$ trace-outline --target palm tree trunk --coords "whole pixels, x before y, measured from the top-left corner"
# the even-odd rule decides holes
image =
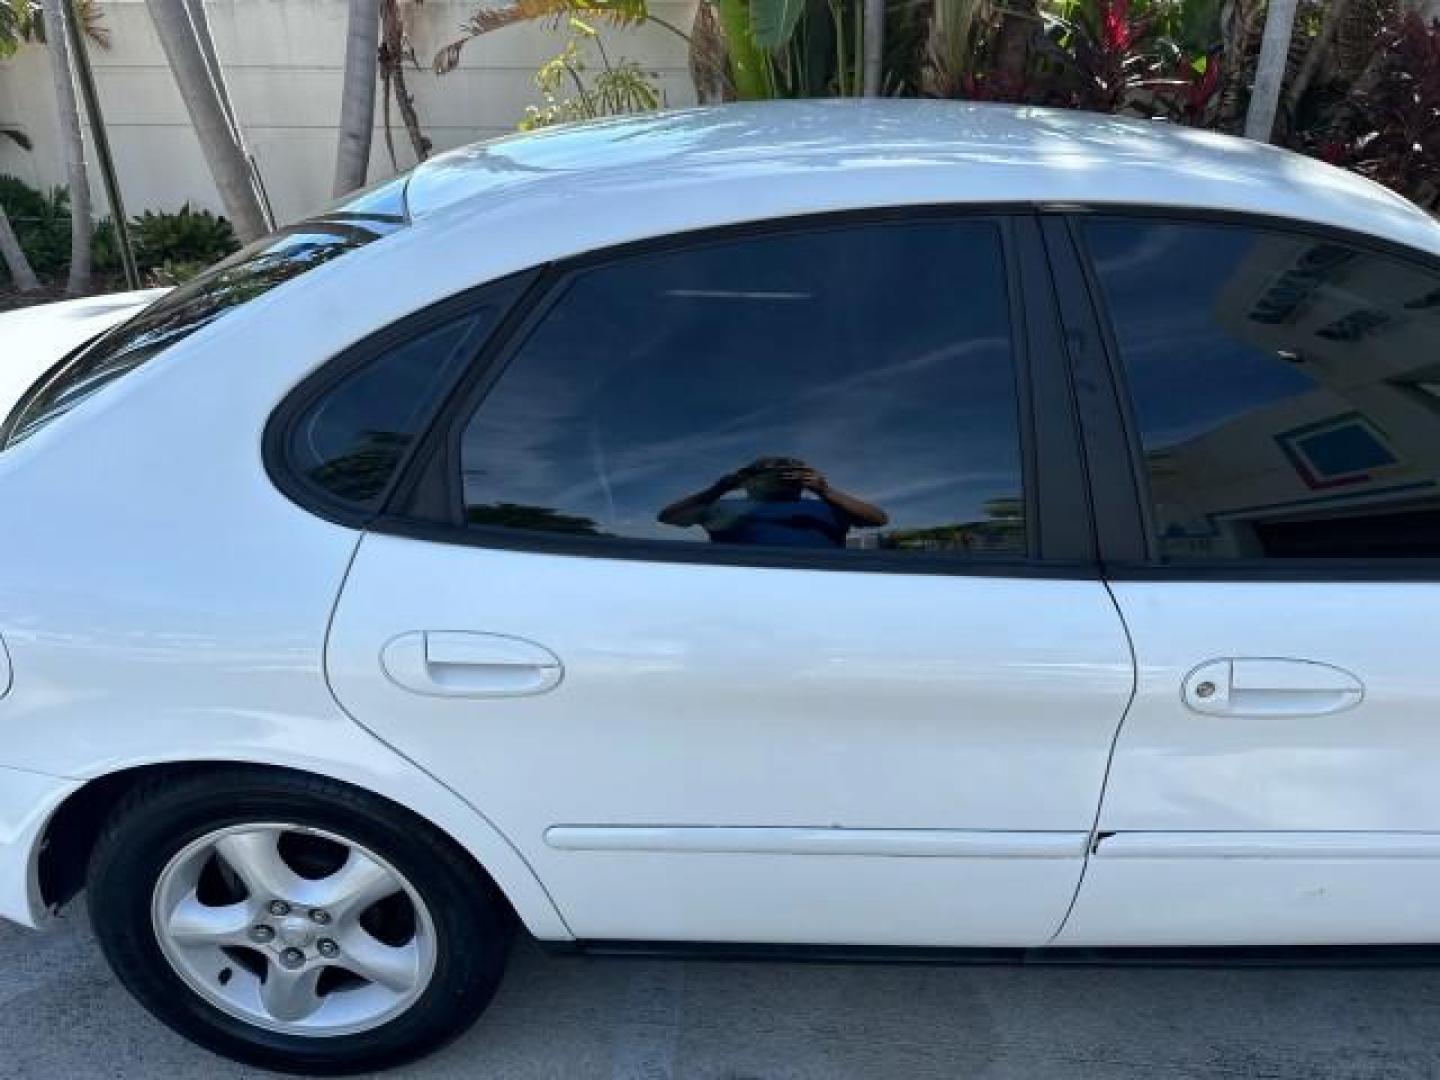
[[[1323,63],[1330,50],[1340,26],[1345,20],[1350,0],[1330,0],[1323,11],[1321,26],[1311,43],[1301,66],[1284,96],[1284,105],[1292,120],[1316,75],[1321,71]]]
[[[200,48],[235,141],[246,159],[255,191],[265,217],[267,233],[277,227],[262,181],[254,155],[245,144],[244,135],[228,90],[228,84],[218,56],[203,0],[185,0]]]
[[[379,45],[379,0],[350,0],[348,25],[333,194],[338,197],[363,185],[367,177],[373,132]]]
[[[407,56],[404,23],[398,0],[382,0],[380,11],[382,43],[380,51],[380,61],[385,67],[387,83],[393,91],[395,103],[400,113],[417,161],[426,161],[432,144],[421,128],[418,115],[414,107],[414,100],[407,87],[404,67]]]
[[[999,88],[1005,95],[1020,97],[1028,83],[1032,44],[1040,24],[1038,0],[1013,0],[1006,7],[999,30],[995,53],[995,66]]]
[[[1245,125],[1245,134],[1248,138],[1268,142],[1272,136],[1282,85],[1287,68],[1297,0],[1270,0]]]
[[[863,96],[876,97],[882,93],[884,38],[886,13],[884,0],[864,0],[863,51]]]
[[[248,158],[227,113],[186,0],[146,0],[158,35],[191,119],[192,125],[223,203],[239,238],[247,242],[266,234],[269,225],[259,198]]]
[[[91,266],[92,211],[84,143],[76,89],[69,50],[68,12],[66,0],[43,0],[42,9],[47,48],[53,77],[61,140],[66,162],[71,214],[71,241],[70,264],[66,290],[73,295],[83,294],[89,290]]]
[[[12,227],[4,208],[0,205],[0,256],[8,270],[15,287],[22,292],[33,291],[39,288],[39,282],[34,273]]]
[[[197,41],[224,111],[237,140],[244,141],[219,61],[203,0],[186,0],[186,7],[194,27]]]

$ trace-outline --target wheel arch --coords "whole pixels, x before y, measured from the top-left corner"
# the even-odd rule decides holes
[[[472,808],[443,805],[458,799],[442,788],[445,797],[417,798],[412,781],[405,792],[385,790],[387,786],[358,782],[352,777],[265,762],[217,759],[156,761],[119,768],[90,778],[64,798],[45,823],[33,858],[36,890],[44,910],[55,911],[71,901],[84,889],[89,861],[104,825],[121,801],[139,785],[209,772],[252,770],[258,775],[269,773],[322,776],[383,800],[402,814],[417,817],[438,831],[468,857],[480,878],[494,889],[533,935],[543,940],[570,940],[573,936],[538,879],[514,847]]]

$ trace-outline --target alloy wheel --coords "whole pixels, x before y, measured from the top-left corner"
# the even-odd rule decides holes
[[[234,1017],[271,1031],[312,1036],[346,1035],[373,1029],[404,1013],[423,993],[434,974],[437,946],[433,920],[418,892],[394,867],[365,847],[331,832],[293,824],[267,823],[233,826],[210,832],[188,844],[166,864],[157,880],[151,907],[153,929],[162,952],[177,974],[206,1001]]]

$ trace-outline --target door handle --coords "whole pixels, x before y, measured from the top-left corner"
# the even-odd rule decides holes
[[[1338,667],[1314,661],[1283,658],[1227,658],[1209,661],[1198,666],[1187,675],[1182,686],[1182,699],[1190,710],[1206,715],[1241,717],[1297,717],[1326,715],[1346,710],[1360,703],[1365,689],[1358,678]]]
[[[381,668],[390,680],[404,689],[421,695],[451,697],[510,697],[543,693],[558,685],[563,675],[562,662],[548,649],[520,638],[495,634],[446,631],[413,631],[399,635],[384,646],[380,658]]]

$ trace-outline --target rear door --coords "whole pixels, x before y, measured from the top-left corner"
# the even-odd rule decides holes
[[[1049,286],[1038,235],[1030,218],[910,214],[787,224],[704,235],[597,256],[554,270],[509,340],[489,349],[435,428],[390,509],[361,543],[335,616],[327,657],[335,694],[360,722],[459,792],[505,834],[535,869],[578,937],[906,945],[1039,945],[1056,932],[1080,878],[1112,739],[1133,686],[1129,653],[1118,615],[1097,574]]]
[[[1134,643],[1139,675],[1136,696],[1115,751],[1090,868],[1062,943],[1237,944],[1437,940],[1440,913],[1430,899],[1440,882],[1440,507],[1440,276],[1433,261],[1332,235],[1249,221],[1096,214],[1069,224],[1085,264],[1070,262],[1070,236],[1060,220],[1046,223],[1067,297],[1100,499],[1110,506],[1104,529],[1110,585]],[[1102,323],[1088,323],[1087,293],[1102,305]]]

